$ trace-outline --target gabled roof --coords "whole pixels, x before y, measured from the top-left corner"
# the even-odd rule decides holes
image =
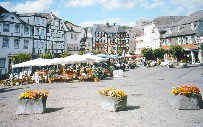
[[[25,24],[29,25],[28,24],[24,22],[24,21],[20,19],[18,15],[17,16],[16,12],[9,12],[5,13],[2,13],[0,16],[0,21],[2,21],[7,17],[11,15],[14,15],[21,23]]]
[[[203,26],[202,22],[200,22],[203,18],[203,11],[197,11],[199,12],[192,13],[188,16],[184,18],[178,22],[172,25],[171,25],[170,29],[172,32],[170,35],[169,30],[168,28],[167,32],[163,35],[166,37],[182,36],[187,35],[203,35],[203,31],[202,30]],[[191,27],[193,23],[196,29],[192,30]],[[179,28],[179,32],[178,30]]]
[[[170,26],[171,25],[178,22],[179,21],[184,18],[186,17],[184,16],[162,16],[158,17],[151,22],[153,23],[158,27]]]
[[[10,12],[1,6],[0,7],[0,14]]]
[[[44,13],[22,13],[24,14],[19,14],[20,17],[27,17],[36,16],[44,18],[48,18],[42,14]]]
[[[197,29],[196,35],[199,36],[203,36],[203,19],[202,17],[199,21],[199,23]]]
[[[177,26],[185,24],[192,23],[199,21],[199,19],[203,17],[203,10],[201,11],[200,11],[192,13],[188,16],[184,18],[178,22],[174,24],[173,25],[173,26]]]
[[[107,23],[106,25],[104,24],[97,24],[93,25],[92,30],[93,28],[93,33],[96,32],[101,32],[112,33],[116,33],[125,32],[126,34],[126,31],[119,25],[115,25],[115,24],[111,26]]]
[[[55,19],[60,19],[58,17],[51,12],[49,13],[38,13],[41,15],[47,18],[48,22],[48,24],[51,23],[52,20]]]

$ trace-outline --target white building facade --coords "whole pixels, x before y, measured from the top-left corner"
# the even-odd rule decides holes
[[[0,52],[1,50],[0,57],[0,74],[4,74],[9,72],[10,71],[11,71],[11,56],[15,54],[22,53],[32,53],[33,45],[33,38],[32,34],[33,28],[32,26],[24,22],[20,19],[16,13],[8,12],[9,13],[4,13],[1,15],[0,22]]]
[[[46,37],[47,31],[46,33],[47,23],[47,17],[44,16],[44,15],[37,13],[24,13],[26,14],[21,14],[19,15],[22,20],[27,23],[33,26],[33,55],[37,55],[36,56],[40,54],[41,53],[45,53],[47,45],[46,46],[47,42]]]

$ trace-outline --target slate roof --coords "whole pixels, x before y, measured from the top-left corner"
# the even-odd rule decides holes
[[[178,22],[174,24],[171,25],[170,28],[172,31],[171,35],[169,32],[169,28],[167,31],[164,35],[164,37],[173,37],[180,36],[191,35],[202,34],[202,23],[199,23],[199,20],[203,18],[203,10],[201,11],[197,11],[199,12],[192,13],[188,16],[184,18]],[[192,30],[191,27],[192,22],[195,25],[196,29]],[[178,33],[178,27],[180,27],[180,31]]]
[[[172,24],[176,23],[182,19],[186,17],[184,16],[162,16],[158,17],[151,22],[154,23],[157,27],[161,27],[170,26]]]
[[[47,18],[44,14],[43,16],[43,13],[22,13],[24,14],[19,14],[20,17],[28,17],[35,16]]]
[[[1,6],[0,7],[0,14],[10,12]]]
[[[126,31],[119,25],[115,25],[101,24],[94,24],[92,28],[93,32],[92,30],[93,34],[95,32],[101,32],[112,33],[116,33],[125,32],[126,34]]]
[[[16,17],[21,23],[29,25],[30,24],[25,23],[24,21],[20,19],[16,13],[17,12],[8,12],[0,14],[0,21],[2,21],[7,17],[10,15],[12,15],[12,14],[16,16]]]
[[[199,21],[199,26],[198,24],[196,35],[199,36],[203,36],[203,19],[202,17]]]

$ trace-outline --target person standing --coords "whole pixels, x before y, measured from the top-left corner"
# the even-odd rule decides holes
[[[37,69],[35,73],[34,72],[35,83],[38,84],[39,84],[40,77],[40,73]]]

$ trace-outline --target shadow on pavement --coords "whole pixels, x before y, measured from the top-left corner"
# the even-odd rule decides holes
[[[0,90],[0,94],[1,93],[12,91],[21,89],[25,89],[23,88],[17,88],[13,89],[5,88],[1,88]]]
[[[46,113],[56,112],[64,109],[63,107],[62,107],[60,108],[46,108],[45,114]]]
[[[138,109],[141,107],[139,106],[126,106],[126,108],[122,111],[126,111]]]

